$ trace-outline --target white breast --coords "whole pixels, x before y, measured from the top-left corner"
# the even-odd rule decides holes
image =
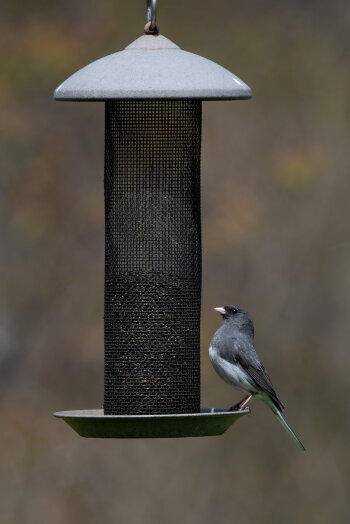
[[[231,363],[219,356],[214,346],[209,346],[209,353],[210,359],[215,370],[224,381],[245,392],[250,392],[255,390],[249,378],[249,376],[240,365],[236,365]]]

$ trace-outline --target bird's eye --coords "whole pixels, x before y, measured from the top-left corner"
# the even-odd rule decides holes
[[[232,308],[232,313],[234,314],[238,313],[238,310],[236,308]]]

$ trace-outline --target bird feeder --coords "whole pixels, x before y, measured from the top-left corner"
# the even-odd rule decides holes
[[[61,101],[105,101],[105,172],[104,176],[105,208],[104,397],[103,409],[57,412],[56,416],[62,418],[81,435],[87,437],[163,437],[219,435],[249,409],[233,412],[224,409],[200,408],[200,340],[201,262],[200,168],[202,100],[246,99],[251,97],[251,90],[242,80],[224,68],[202,57],[182,50],[174,43],[158,33],[156,22],[156,1],[147,2],[147,22],[145,34],[121,51],[102,58],[86,66],[64,81],[55,91],[55,99]]]

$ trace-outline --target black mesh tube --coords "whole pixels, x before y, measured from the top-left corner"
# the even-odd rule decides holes
[[[153,414],[198,412],[200,408],[200,325],[201,269],[200,182],[201,102],[190,100],[183,101],[164,100],[160,101],[106,101],[105,191],[106,248],[105,255],[105,378],[104,407],[105,414]]]

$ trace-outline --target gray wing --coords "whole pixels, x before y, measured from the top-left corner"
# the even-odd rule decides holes
[[[220,352],[221,357],[233,364],[239,364],[249,376],[258,389],[267,392],[279,409],[285,408],[278,398],[273,386],[270,378],[259,358],[256,352],[252,341],[250,337],[242,336],[231,338],[230,343],[226,343]]]

